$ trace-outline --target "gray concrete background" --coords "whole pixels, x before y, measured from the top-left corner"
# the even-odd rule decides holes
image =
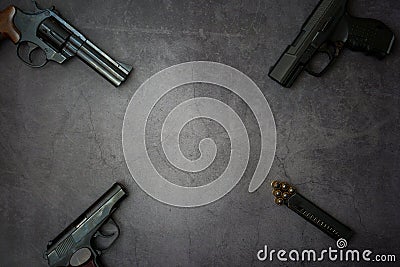
[[[319,79],[303,74],[292,89],[284,89],[267,77],[267,71],[295,36],[301,25],[318,1],[314,0],[255,1],[64,1],[40,1],[43,6],[54,4],[67,19],[102,48],[118,59],[135,65],[135,71],[125,85],[115,89],[76,58],[63,65],[51,64],[40,70],[30,69],[17,59],[14,46],[9,42],[0,43],[0,215],[0,266],[47,266],[42,256],[48,240],[52,239],[116,181],[125,184],[130,195],[114,215],[122,230],[121,238],[101,257],[106,266],[218,266],[279,265],[277,261],[258,263],[255,253],[265,245],[272,249],[323,249],[335,245],[331,239],[287,209],[275,206],[268,183],[277,178],[293,182],[303,194],[352,228],[356,234],[350,242],[350,248],[371,249],[376,253],[396,254],[399,261],[400,222],[398,215],[400,128],[399,58],[397,44],[393,54],[382,61],[346,50],[332,70]],[[239,184],[221,200],[200,208],[177,208],[163,204],[146,195],[131,178],[123,157],[121,135],[124,112],[133,93],[151,75],[171,65],[192,60],[217,61],[237,68],[255,81],[269,102],[276,120],[278,142],[275,160],[264,186],[251,195],[247,190],[257,159],[257,130],[250,129],[252,146],[249,167]],[[171,181],[186,185],[198,185],[214,179],[226,164],[229,143],[223,130],[210,121],[199,121],[187,126],[182,134],[182,148],[189,157],[196,157],[198,140],[203,136],[213,135],[220,148],[214,170],[192,177],[171,176]],[[155,126],[174,102],[195,92],[199,95],[218,96],[241,113],[250,128],[256,128],[245,104],[223,89],[205,85],[193,85],[176,92],[174,97],[163,99],[151,118]],[[350,1],[353,15],[381,19],[400,36],[400,1]],[[25,10],[31,8],[30,1],[7,1],[1,1],[1,9],[12,3]],[[155,154],[153,160],[166,175],[173,174],[162,158]]]

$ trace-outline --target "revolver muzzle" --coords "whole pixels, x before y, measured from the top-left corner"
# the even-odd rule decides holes
[[[132,66],[119,62],[113,59],[90,41],[86,40],[78,50],[75,54],[88,65],[105,78],[115,86],[118,87],[121,83],[125,81],[133,68]]]

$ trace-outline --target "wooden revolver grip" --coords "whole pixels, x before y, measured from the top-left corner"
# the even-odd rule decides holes
[[[10,6],[8,7],[2,11],[0,11],[0,40],[7,38],[11,39],[14,43],[17,43],[20,39],[20,34],[18,30],[15,26],[13,22],[13,19],[16,13],[16,9],[14,6]]]
[[[81,265],[77,266],[70,265],[67,267],[100,267],[97,265],[96,264],[93,258],[91,258],[91,259]]]
[[[97,267],[94,261],[92,259],[86,263],[80,267]]]

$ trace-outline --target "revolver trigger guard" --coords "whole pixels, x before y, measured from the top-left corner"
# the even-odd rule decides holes
[[[17,54],[18,58],[22,61],[27,65],[33,68],[40,68],[45,66],[48,62],[47,56],[45,59],[41,64],[34,64],[32,59],[32,55],[34,51],[38,49],[43,51],[44,52],[39,46],[33,43],[28,41],[23,41],[25,42],[20,42],[17,47]],[[26,44],[28,49],[25,57],[22,55],[21,54],[22,46]]]

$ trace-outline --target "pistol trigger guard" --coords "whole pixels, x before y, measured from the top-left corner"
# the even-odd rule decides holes
[[[111,227],[111,231],[109,228],[110,233],[104,233],[104,228],[102,231],[101,227],[95,234],[94,237],[96,250],[100,251],[104,251],[110,247],[118,238],[120,234],[120,230],[118,226],[112,218],[110,217],[102,227],[107,227],[107,226]]]
[[[328,64],[319,72],[312,71],[309,65],[307,65],[305,69],[307,73],[311,75],[316,77],[320,77],[324,74],[325,74],[329,67],[333,65],[343,48],[344,44],[343,42],[339,41],[338,42],[326,43],[323,44],[318,50],[318,52],[322,53],[327,54],[329,58]]]
[[[332,45],[327,44],[329,43],[324,43],[318,50],[319,53],[323,53],[327,55],[328,55],[330,61],[334,57],[334,53],[332,49]]]
[[[306,72],[311,75],[315,77],[321,77],[335,61],[336,59],[336,57],[332,57],[334,58],[330,58],[330,60],[328,64],[319,72],[316,72],[310,69],[308,65],[307,66],[305,69]]]

